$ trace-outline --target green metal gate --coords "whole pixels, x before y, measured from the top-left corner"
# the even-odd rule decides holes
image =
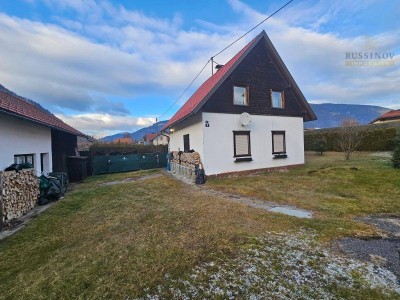
[[[167,153],[152,153],[150,154],[137,154],[117,155],[95,156],[92,159],[92,163],[93,175],[97,175],[102,174],[123,172],[149,169],[160,168],[166,167],[167,161]]]

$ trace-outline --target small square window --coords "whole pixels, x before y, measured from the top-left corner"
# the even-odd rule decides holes
[[[244,86],[234,86],[234,105],[238,105],[247,106],[249,105],[248,92],[248,88]]]
[[[272,131],[272,154],[286,154],[286,146],[285,135],[285,131]]]
[[[26,163],[32,165],[33,168],[34,166],[34,155],[32,154],[25,154],[23,155],[14,155],[14,163],[17,164],[22,164]]]
[[[250,137],[250,132],[248,131],[235,131],[233,132],[234,136],[234,157],[240,157],[251,156]]]
[[[283,109],[284,107],[284,96],[283,92],[276,91],[272,91],[271,89],[271,97],[272,107],[274,108],[278,108]]]

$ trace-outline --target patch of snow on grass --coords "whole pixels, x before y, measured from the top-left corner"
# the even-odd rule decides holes
[[[156,294],[149,294],[143,299],[153,299],[174,298],[185,299],[222,298],[233,299],[237,298],[256,299],[272,298],[277,299],[332,299],[343,298],[336,294],[338,290],[364,288],[379,289],[384,293],[400,293],[397,277],[391,272],[383,268],[344,257],[328,252],[317,245],[313,235],[308,232],[302,232],[296,235],[282,234],[270,234],[262,238],[252,239],[251,244],[246,246],[237,257],[231,260],[217,260],[202,264],[193,269],[192,273],[174,280],[167,275],[165,284],[158,286]]]

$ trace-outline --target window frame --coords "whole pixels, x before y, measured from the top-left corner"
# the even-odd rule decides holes
[[[249,157],[251,157],[251,140],[250,131],[233,131],[233,135],[234,153],[234,158]],[[237,155],[236,152],[236,136],[238,135],[247,135],[248,137],[248,154],[241,154]]]
[[[271,108],[276,109],[285,109],[285,100],[284,91],[274,90],[275,89],[270,89],[271,104]],[[282,107],[277,107],[273,105],[273,98],[272,96],[274,92],[276,93],[280,93],[281,97],[281,101]]]
[[[249,106],[249,101],[250,103],[249,96],[249,87],[248,85],[240,84],[234,84],[233,87],[233,105],[238,106]],[[235,101],[235,87],[244,88],[245,88],[246,92],[246,97],[247,103],[245,104],[236,104]]]
[[[27,158],[28,156],[32,157],[32,162],[31,164],[34,169],[35,167],[35,154],[31,153],[32,154],[14,154],[14,163],[17,164],[17,162],[15,162],[15,159],[18,157],[24,157],[24,163],[27,163]]]
[[[286,143],[286,132],[284,131],[271,131],[272,143],[272,154],[275,155],[285,155],[287,154]],[[282,152],[275,152],[274,137],[274,135],[282,135],[283,133],[283,147],[284,151]]]

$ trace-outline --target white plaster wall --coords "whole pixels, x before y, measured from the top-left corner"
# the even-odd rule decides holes
[[[164,145],[168,144],[168,137],[167,137],[163,135],[161,135],[157,136],[154,140],[153,138],[153,144],[156,145]]]
[[[263,116],[251,115],[252,121],[250,125],[243,127],[240,122],[240,115],[236,114],[203,113],[201,128],[204,132],[204,152],[202,157],[206,174],[210,175],[264,168],[269,168],[300,164],[304,164],[304,155],[303,120],[301,117]],[[234,154],[233,135],[233,130],[250,130],[251,152],[253,161],[247,162],[235,162]],[[286,131],[286,149],[288,157],[284,159],[273,159],[272,150],[272,135],[271,131]],[[209,127],[204,126],[205,121],[209,121]]]
[[[14,155],[21,154],[34,154],[34,166],[36,171],[39,172],[41,167],[40,162],[40,153],[48,153],[48,163],[45,162],[45,168],[47,167],[49,171],[52,171],[52,159],[51,136],[51,129],[28,121],[4,114],[0,114],[0,170],[3,170],[14,162]]]
[[[184,149],[183,139],[183,135],[189,134],[190,148],[194,150],[199,153],[201,158],[203,158],[203,125],[201,120],[201,114],[199,114],[190,118],[186,120],[173,127],[173,131],[170,135],[169,151],[179,151],[177,150],[183,151]]]

